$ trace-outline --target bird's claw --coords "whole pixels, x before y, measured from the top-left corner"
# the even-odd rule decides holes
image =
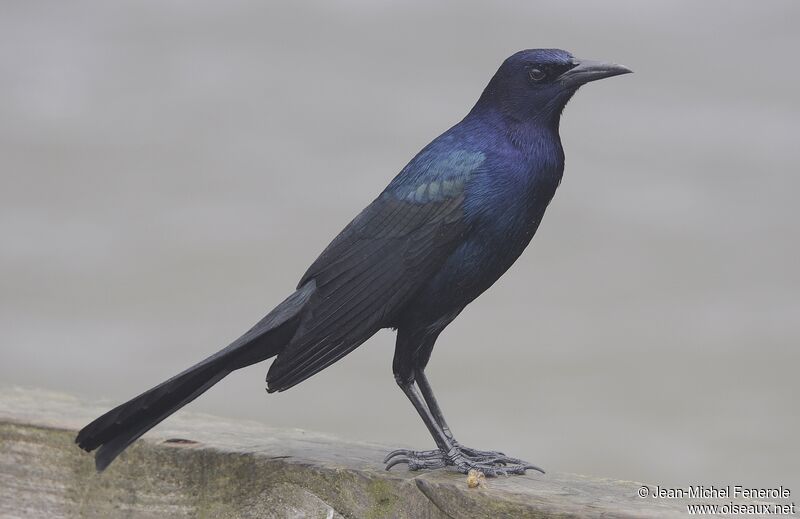
[[[389,462],[393,458],[400,456],[410,458],[425,459],[434,458],[438,458],[442,456],[442,452],[438,449],[423,451],[417,451],[406,449],[397,449],[387,454],[383,461],[385,463]]]
[[[447,463],[444,457],[428,457],[430,458],[398,456],[387,463],[385,468],[388,472],[395,465],[406,463],[410,471],[439,469],[446,467]]]
[[[525,474],[527,470],[535,470],[545,474],[542,469],[520,459],[507,456],[502,453],[494,451],[483,451],[457,445],[447,453],[441,450],[416,451],[405,449],[398,449],[389,453],[384,460],[386,470],[390,470],[393,466],[405,463],[410,471],[435,469],[447,467],[451,467],[461,473],[466,474],[472,469],[478,470],[488,477],[493,477],[502,475]]]

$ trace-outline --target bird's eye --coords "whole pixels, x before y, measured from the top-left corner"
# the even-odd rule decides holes
[[[531,70],[530,68],[529,75],[530,79],[537,82],[542,80],[546,77],[546,73],[545,72],[541,70],[536,68],[532,68]]]

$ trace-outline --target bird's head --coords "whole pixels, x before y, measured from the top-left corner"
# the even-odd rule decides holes
[[[505,60],[487,86],[480,99],[477,106],[499,109],[503,115],[518,121],[534,119],[557,122],[563,108],[579,87],[588,82],[633,72],[625,66],[604,62],[578,59],[568,52],[560,49],[530,49],[517,52]]]

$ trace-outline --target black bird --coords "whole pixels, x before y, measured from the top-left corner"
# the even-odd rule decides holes
[[[489,476],[524,473],[526,469],[542,470],[521,460],[491,451],[481,451],[460,445],[450,431],[424,371],[439,333],[472,301],[493,284],[518,258],[536,231],[563,175],[564,155],[558,131],[562,110],[579,87],[587,82],[632,72],[622,65],[575,59],[569,52],[556,49],[521,50],[504,61],[466,117],[427,145],[331,243],[304,274],[296,291],[232,344],[183,372],[101,416],[80,431],[75,442],[86,451],[96,450],[96,469],[103,470],[132,442],[235,370],[275,357],[266,377],[269,392],[288,390],[348,354],[384,327],[398,330],[393,365],[394,378],[424,421],[438,448],[431,451],[396,450],[385,458],[386,468],[405,462],[411,470],[451,467],[464,473],[475,468]]]

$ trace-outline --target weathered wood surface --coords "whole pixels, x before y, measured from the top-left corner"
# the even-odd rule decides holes
[[[75,431],[105,409],[87,405],[70,396],[37,390],[0,389],[0,517],[164,518],[169,517],[248,518],[408,517],[412,518],[511,517],[686,517],[684,501],[638,498],[637,491],[642,484],[567,474],[528,475],[487,480],[485,488],[468,488],[464,475],[443,471],[413,474],[401,468],[386,473],[380,463],[388,447],[376,444],[350,442],[310,431],[277,429],[251,422],[233,421],[184,411],[169,419],[126,451],[106,472],[99,474],[94,471],[93,457],[79,450],[73,443]]]

